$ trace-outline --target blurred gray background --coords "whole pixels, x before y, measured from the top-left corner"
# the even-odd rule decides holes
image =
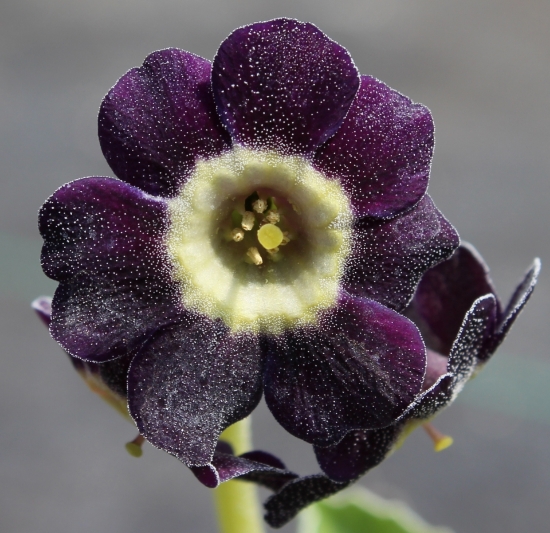
[[[455,437],[454,447],[435,455],[426,434],[417,431],[400,451],[361,481],[383,496],[403,499],[431,523],[450,526],[458,533],[515,533],[549,531],[550,516],[549,281],[550,171],[550,2],[546,0],[240,0],[3,0],[0,6],[0,300],[0,532],[5,533],[184,533],[215,532],[209,494],[177,460],[147,445],[141,460],[128,456],[123,444],[135,436],[135,429],[89,392],[28,306],[35,296],[53,293],[55,285],[40,273],[36,212],[44,199],[63,183],[86,175],[113,175],[103,159],[96,137],[96,113],[103,95],[127,69],[140,64],[151,50],[176,46],[212,59],[219,44],[236,26],[280,16],[312,21],[349,50],[361,72],[375,76],[433,110],[437,139],[430,191],[438,205],[465,239],[474,243],[491,267],[496,286],[504,300],[536,254],[543,259],[543,275],[531,301],[494,361],[436,421],[436,426]],[[256,444],[284,457],[289,467],[303,473],[318,471],[309,447],[283,433],[263,406],[255,415]]]

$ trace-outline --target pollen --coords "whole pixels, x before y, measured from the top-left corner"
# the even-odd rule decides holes
[[[250,231],[253,229],[255,222],[255,216],[253,212],[249,211],[245,211],[243,215],[242,221],[241,224],[242,228],[246,231]]]
[[[272,250],[278,247],[282,243],[283,239],[283,233],[280,228],[273,224],[266,224],[261,226],[257,233],[257,237],[260,244],[267,250]]]
[[[257,248],[255,247],[250,247],[247,251],[246,255],[252,262],[254,265],[259,266],[263,264],[263,260]]]
[[[267,204],[266,200],[260,198],[254,202],[252,207],[255,212],[260,214],[264,212],[267,208]]]
[[[280,216],[278,212],[271,210],[265,215],[265,220],[271,224],[276,224],[281,221],[280,220]]]
[[[231,237],[233,241],[237,242],[241,242],[244,238],[245,235],[243,230],[239,228],[234,228],[231,233]]]

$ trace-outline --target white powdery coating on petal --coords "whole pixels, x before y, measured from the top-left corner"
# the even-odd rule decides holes
[[[169,201],[170,227],[167,237],[167,246],[175,267],[175,276],[181,284],[182,299],[185,306],[214,318],[221,318],[233,331],[246,330],[276,333],[291,325],[316,323],[318,311],[331,307],[336,301],[340,279],[351,247],[351,226],[353,219],[349,202],[338,182],[327,179],[300,156],[289,157],[270,151],[256,151],[237,146],[232,151],[219,157],[198,163],[193,175],[179,196]],[[221,224],[231,210],[231,202],[236,198],[248,196],[258,189],[275,191],[276,196],[287,199],[299,217],[303,252],[289,254],[278,262],[268,261],[260,268],[224,255],[222,238],[218,233]]]

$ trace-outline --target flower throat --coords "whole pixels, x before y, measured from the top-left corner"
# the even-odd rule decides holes
[[[170,226],[166,240],[176,276],[180,283],[182,299],[185,306],[214,318],[220,318],[233,330],[261,331],[275,333],[295,324],[315,324],[319,311],[331,307],[337,298],[338,286],[349,251],[352,217],[349,202],[338,182],[327,179],[304,159],[237,147],[220,157],[198,162],[194,172],[177,197],[170,201]]]

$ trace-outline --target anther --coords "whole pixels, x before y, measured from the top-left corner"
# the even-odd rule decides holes
[[[272,224],[276,224],[280,222],[280,216],[278,212],[271,210],[266,214],[266,217],[265,217],[268,222]]]
[[[283,231],[283,236],[280,246],[284,246],[288,244],[290,241],[289,233],[285,231],[284,233]]]
[[[242,221],[241,224],[242,228],[246,231],[250,231],[253,229],[255,221],[255,216],[253,212],[249,211],[245,211],[243,215]]]
[[[267,203],[264,199],[258,198],[252,205],[254,211],[258,213],[263,213],[267,208]]]
[[[244,235],[245,235],[243,230],[239,228],[234,228],[231,233],[231,237],[233,241],[238,242],[242,241],[244,239]]]
[[[434,443],[434,451],[439,452],[444,450],[449,447],[453,444],[453,438],[449,436],[445,435],[437,430],[432,424],[428,423],[421,424],[425,430]]]
[[[126,443],[125,447],[127,451],[130,455],[134,457],[141,457],[143,452],[142,448],[142,444],[145,442],[145,438],[141,434],[137,434],[139,435],[133,440],[127,443]]]
[[[255,247],[250,247],[247,251],[246,255],[248,256],[253,263],[257,266],[259,266],[263,264],[263,260],[257,248]]]

